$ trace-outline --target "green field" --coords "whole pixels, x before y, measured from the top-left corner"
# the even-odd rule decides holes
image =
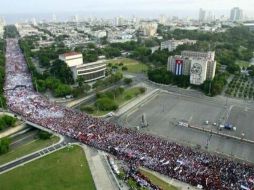
[[[83,149],[77,146],[73,146],[72,148],[65,148],[42,158],[10,171],[1,175],[0,176],[0,189],[5,190],[82,190],[96,190],[90,171]]]
[[[250,66],[250,62],[238,60],[236,62],[237,66],[238,64],[241,68],[244,67],[246,68]]]
[[[59,141],[59,137],[54,136],[54,137],[51,138],[47,140],[43,140],[37,139],[36,140],[18,147],[14,149],[7,153],[0,156],[0,165],[2,165],[6,163],[21,157],[23,156],[39,150],[43,148],[47,147],[53,144],[54,144]]]
[[[119,68],[120,69],[122,69],[123,66],[126,66],[128,70],[126,71],[128,72],[137,73],[146,72],[148,70],[148,66],[145,64],[139,61],[127,58],[121,58],[117,59],[110,60],[106,63],[111,63],[113,65],[118,65]],[[124,65],[120,66],[119,65],[119,64],[123,63],[122,64]]]
[[[140,87],[134,87],[132,88],[126,89],[123,93],[122,95],[116,97],[116,99],[114,100],[119,106],[119,107],[126,103],[127,102],[141,94],[140,89],[139,91]],[[98,109],[93,105],[95,104],[93,104],[88,105],[93,107],[95,111],[93,112],[89,112],[89,114],[91,114],[95,116],[100,116],[105,115],[111,111],[103,111]],[[85,104],[81,106],[81,111],[83,111],[86,109],[82,109],[83,106],[89,106]]]
[[[140,171],[141,173],[150,179],[153,184],[159,186],[161,189],[166,190],[177,190],[179,189],[173,186],[161,179],[156,176],[150,172],[146,170],[141,168]]]

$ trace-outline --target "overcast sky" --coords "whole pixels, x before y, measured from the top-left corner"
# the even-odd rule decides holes
[[[40,13],[44,13],[73,12],[71,13],[79,12],[86,13],[90,12],[99,13],[109,13],[109,14],[113,12],[119,14],[124,13],[128,13],[137,15],[141,12],[151,13],[151,16],[154,16],[154,12],[159,13],[160,11],[164,14],[166,13],[169,15],[178,12],[178,16],[182,13],[185,17],[187,13],[198,13],[199,8],[202,8],[213,11],[223,13],[228,16],[230,8],[237,6],[244,10],[245,15],[253,16],[252,13],[254,14],[254,0],[0,0],[0,15],[3,14],[31,13],[36,14]],[[197,16],[195,15],[189,15],[192,16]]]

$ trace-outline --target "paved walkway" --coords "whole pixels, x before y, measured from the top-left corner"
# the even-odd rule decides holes
[[[82,145],[83,148],[85,152],[86,156],[94,182],[97,190],[118,190],[118,188],[116,184],[113,179],[113,176],[107,171],[102,159],[103,159],[97,150],[90,148],[85,145]]]
[[[18,132],[28,127],[25,123],[23,123],[15,127],[10,128],[7,130],[1,133],[0,134],[0,138],[3,138],[9,136]]]
[[[150,173],[151,173],[162,180],[176,187],[181,190],[197,190],[198,188],[191,186],[189,184],[181,182],[172,178],[170,178],[157,172],[144,168],[141,168],[144,170]]]

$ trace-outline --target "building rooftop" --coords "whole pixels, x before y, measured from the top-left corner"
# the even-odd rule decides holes
[[[77,55],[83,55],[81,53],[77,52],[66,52],[68,53],[64,53],[63,56],[66,57]]]

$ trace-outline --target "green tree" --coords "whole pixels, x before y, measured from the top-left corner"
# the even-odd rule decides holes
[[[50,139],[52,135],[52,134],[45,131],[39,131],[38,134],[39,139],[46,140],[46,139]]]
[[[102,97],[104,98],[101,98],[95,101],[97,102],[95,104],[96,108],[98,108],[99,110],[106,111],[110,111],[118,109],[118,105],[111,99],[107,97]]]
[[[0,139],[0,155],[7,153],[9,151],[9,147],[11,140],[7,137]]]
[[[124,78],[124,83],[127,85],[131,84],[133,81],[131,78]]]

